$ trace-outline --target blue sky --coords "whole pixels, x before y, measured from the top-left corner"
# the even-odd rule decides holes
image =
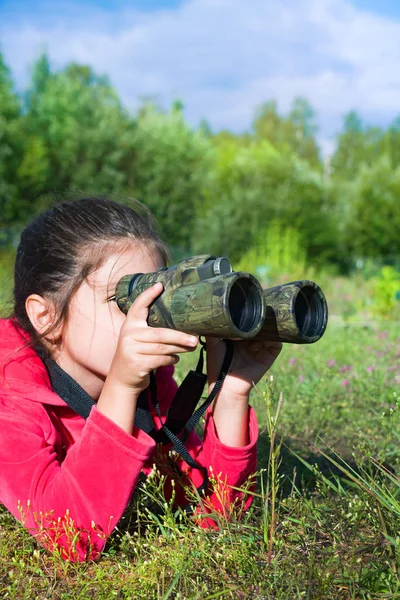
[[[256,107],[266,100],[276,99],[280,111],[286,112],[295,96],[307,97],[317,112],[320,143],[329,154],[346,112],[355,108],[367,124],[386,126],[400,114],[400,0],[104,0],[0,0],[0,47],[11,70],[17,89],[22,91],[28,82],[31,65],[42,51],[46,49],[55,70],[72,60],[91,65],[100,74],[107,74],[127,107],[134,111],[144,97],[152,97],[165,107],[175,98],[183,99],[187,120],[195,126],[204,117],[215,130],[227,128],[237,132],[249,129]]]

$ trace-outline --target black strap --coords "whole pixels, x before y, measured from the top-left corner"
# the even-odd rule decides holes
[[[207,469],[196,462],[189,453],[183,442],[168,428],[166,424],[162,424],[162,430],[167,438],[172,444],[174,449],[190,467],[200,470],[203,474],[203,483],[198,490],[200,494],[203,494],[206,490],[208,486],[208,480]],[[150,386],[152,402],[158,416],[161,420],[160,408],[157,399],[157,395],[156,380],[153,371],[150,375]],[[175,470],[178,470],[176,464],[171,462],[171,463]],[[177,473],[180,475],[183,473],[179,472]]]
[[[44,363],[48,372],[52,388],[68,405],[72,409],[83,418],[87,419],[95,403],[89,394],[67,373],[40,347],[36,345],[35,350],[38,354]],[[141,429],[152,437],[157,433],[148,406],[147,394],[145,390],[139,395],[135,417],[135,426]]]
[[[189,453],[184,444],[188,436],[208,407],[215,398],[221,388],[232,361],[234,350],[233,344],[231,340],[225,340],[226,348],[225,356],[223,362],[217,381],[205,402],[194,412],[185,425],[181,439],[170,430],[168,426],[168,421],[162,426],[162,430],[173,445],[174,449],[189,466],[198,470],[203,473],[203,483],[197,489],[200,495],[204,494],[208,487],[208,473],[207,468],[199,464]],[[157,398],[156,379],[154,373],[150,373],[150,378],[151,400],[158,416],[161,419],[160,409]],[[203,342],[200,354],[198,368],[202,369],[203,363],[203,354],[205,345]],[[192,510],[191,504],[186,508]]]
[[[37,352],[44,363],[48,372],[52,388],[76,413],[86,419],[89,415],[92,408],[95,404],[94,400],[87,393],[71,376],[67,373],[43,350],[39,347],[35,347],[35,351]]]
[[[184,431],[181,439],[185,442],[189,434],[193,429],[201,417],[220,391],[231,364],[234,353],[234,348],[232,340],[224,340],[226,348],[225,355],[217,380],[212,391],[206,400],[191,416],[184,427]]]
[[[141,393],[138,399],[134,425],[144,431],[156,441],[165,444],[172,443],[174,449],[189,466],[203,472],[203,484],[197,489],[201,496],[208,488],[208,470],[192,458],[184,444],[187,438],[220,390],[231,363],[234,351],[232,340],[224,340],[226,345],[226,352],[218,378],[211,393],[199,408],[193,412],[203,392],[207,377],[203,372],[205,343],[200,340],[201,346],[199,360],[195,371],[190,371],[178,389],[167,414],[166,422],[163,424],[157,396],[156,378],[154,372],[150,372],[150,395],[152,403],[161,423],[161,429],[156,430],[149,408],[146,389]],[[47,354],[40,346],[36,346],[35,350],[43,361],[47,369],[53,390],[78,414],[86,419],[95,403],[86,391]]]
[[[202,396],[207,379],[207,375],[203,373],[205,343],[200,339],[201,348],[195,372],[191,369],[179,387],[169,408],[166,417],[165,427],[175,434],[180,434],[191,417],[196,407]],[[153,390],[152,403],[157,403],[157,394]],[[163,430],[159,430],[166,438],[169,444],[170,440],[166,435]]]

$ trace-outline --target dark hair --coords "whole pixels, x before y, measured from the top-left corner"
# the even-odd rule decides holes
[[[120,203],[106,197],[83,197],[75,200],[61,202],[40,215],[31,222],[22,233],[16,256],[14,275],[14,304],[13,317],[21,328],[28,333],[34,344],[52,331],[67,318],[69,303],[74,293],[88,276],[102,265],[116,246],[133,242],[143,242],[159,253],[166,264],[170,256],[167,247],[159,236],[152,214],[144,205],[134,200],[129,200],[129,205]],[[34,329],[26,312],[25,305],[26,300],[32,293],[51,299],[55,307],[56,319],[50,329],[40,335]]]

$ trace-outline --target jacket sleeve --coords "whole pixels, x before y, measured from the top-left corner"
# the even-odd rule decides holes
[[[197,508],[201,525],[205,527],[215,527],[218,520],[218,514],[228,519],[234,515],[238,516],[251,505],[253,485],[250,478],[255,473],[257,466],[257,451],[258,429],[257,417],[253,408],[249,407],[248,418],[249,443],[244,447],[231,447],[224,444],[219,440],[216,430],[211,411],[206,411],[205,422],[202,441],[193,431],[189,436],[186,445],[191,455],[201,466],[206,468],[209,476],[209,484],[206,496],[199,504]],[[158,390],[162,389],[164,401],[169,406],[176,391],[176,384],[172,377],[172,372],[163,371],[165,376],[158,384]],[[203,484],[203,473],[197,469],[190,468],[187,464],[180,461],[180,466],[197,489]],[[185,505],[188,501],[185,494],[176,493],[178,504]]]
[[[154,441],[145,433],[135,428],[132,437],[103,415],[94,406],[85,424],[81,438],[71,447],[66,456],[59,455],[62,451],[54,441],[54,429],[44,427],[45,419],[29,416],[21,410],[8,409],[2,405],[0,412],[0,500],[16,518],[20,520],[43,545],[73,561],[80,561],[97,558],[104,546],[107,538],[122,515],[131,497],[143,465],[150,459],[155,447]],[[37,411],[46,411],[42,406],[38,406]]]

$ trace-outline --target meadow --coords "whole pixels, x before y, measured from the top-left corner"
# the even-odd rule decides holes
[[[368,281],[356,276],[351,279],[327,277],[321,284],[327,295],[330,317],[327,332],[319,342],[310,346],[285,345],[277,363],[254,391],[252,399],[260,424],[259,465],[252,507],[241,520],[219,518],[219,531],[201,530],[162,498],[162,480],[156,475],[138,489],[124,518],[111,538],[99,562],[84,564],[67,563],[43,550],[6,511],[0,508],[0,597],[20,599],[115,598],[162,599],[173,598],[206,600],[214,598],[257,599],[351,599],[400,598],[400,478],[400,327],[395,310],[390,318],[382,319],[373,309],[373,297]],[[1,310],[6,314],[9,292],[9,265],[4,263],[0,268]],[[177,378],[181,379],[196,359],[192,355],[177,366]]]

